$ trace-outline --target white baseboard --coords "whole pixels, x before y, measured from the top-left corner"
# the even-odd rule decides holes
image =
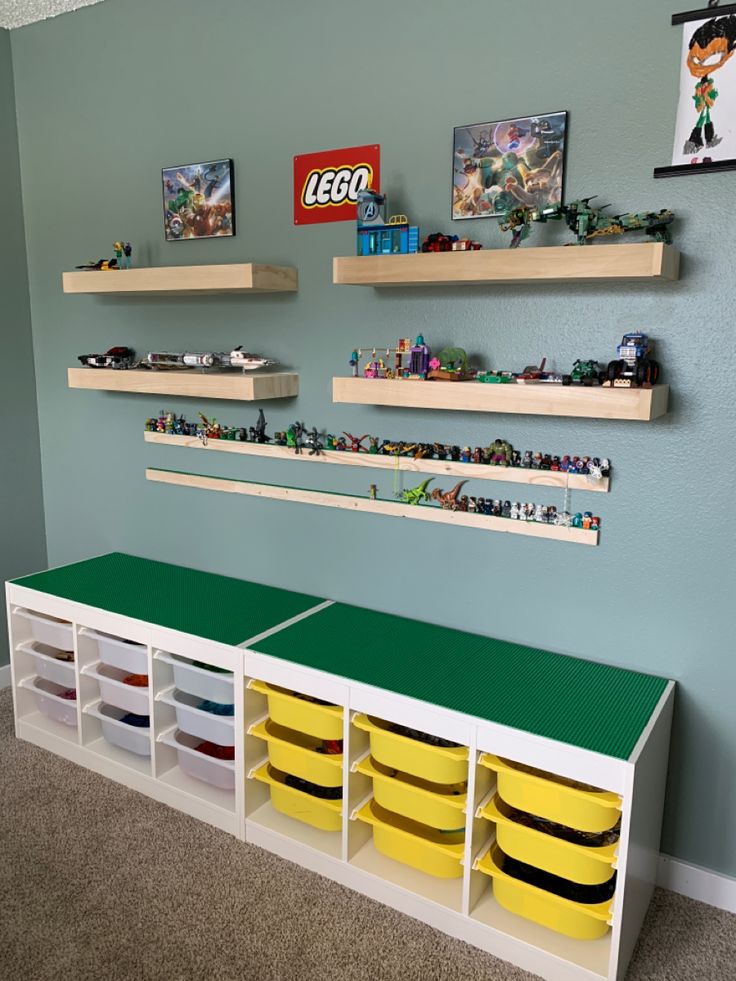
[[[678,860],[661,853],[659,862],[657,886],[736,914],[736,879],[693,865]]]
[[[10,664],[6,665],[0,666],[0,690],[11,686],[11,673]]]

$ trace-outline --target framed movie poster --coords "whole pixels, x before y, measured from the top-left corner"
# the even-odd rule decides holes
[[[567,111],[462,126],[454,129],[453,164],[452,219],[496,217],[518,207],[543,207],[562,202],[567,126]]]
[[[231,236],[235,235],[235,218],[233,172],[233,160],[227,158],[216,160],[162,169],[162,181],[165,236],[167,241],[174,241]]]
[[[655,169],[654,176],[661,177],[736,169],[736,60],[733,56],[736,45],[736,4],[721,6],[714,1],[706,8],[673,15],[672,25],[682,25],[683,33],[680,58],[679,86],[672,165]]]

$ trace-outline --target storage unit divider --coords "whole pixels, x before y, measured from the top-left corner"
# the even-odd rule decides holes
[[[236,643],[207,638],[32,588],[22,582],[8,584],[7,594],[16,735],[365,894],[552,981],[621,981],[645,914],[655,880],[673,698],[673,682],[663,682],[627,736],[634,748],[608,753],[500,723],[374,683],[361,658],[358,637],[338,635],[334,655],[324,659],[309,656],[310,629],[324,651],[330,644],[329,624],[340,626],[340,612],[307,598],[267,630],[261,625]],[[559,854],[547,859],[549,827],[514,819],[512,811],[525,801],[548,819],[588,828],[590,801],[610,809],[600,828],[620,819],[620,839],[605,852],[617,882],[609,904],[581,914],[579,930],[605,933],[592,940],[575,939],[545,925],[546,886],[517,882],[505,873],[504,839],[515,861],[557,873],[581,857],[563,840]],[[105,714],[105,696],[113,706],[113,716],[131,705],[148,707],[149,730],[129,729],[148,743],[150,757],[105,739],[105,725],[122,725]],[[37,679],[53,684],[69,677],[77,691],[69,725],[43,712]],[[405,664],[417,669],[417,683],[428,693],[431,644],[425,627],[414,652],[405,649]],[[508,778],[527,783],[533,796],[509,801]],[[580,882],[606,880],[606,862],[599,873],[571,865]],[[522,916],[503,905],[508,884],[520,897]],[[73,663],[53,657],[54,641],[73,646]],[[529,837],[531,851],[518,851],[507,835],[515,831]],[[148,686],[121,684],[129,667],[131,674],[148,674]],[[290,638],[292,660],[264,637]],[[225,749],[214,758],[197,750],[203,740]],[[566,792],[582,810],[558,810]],[[398,644],[407,645],[406,622],[396,624]],[[591,747],[609,745],[594,732],[588,742]],[[376,628],[376,614],[354,610]],[[485,655],[473,639],[471,646],[483,666]],[[566,918],[577,901],[560,902]],[[256,606],[241,615],[256,622]],[[448,632],[437,637],[452,644]]]

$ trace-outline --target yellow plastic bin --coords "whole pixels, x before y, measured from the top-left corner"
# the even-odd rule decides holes
[[[612,912],[613,899],[597,904],[585,905],[568,900],[509,876],[503,872],[503,852],[496,843],[473,866],[493,879],[493,893],[499,904],[510,912],[562,934],[580,940],[597,940],[607,933]]]
[[[342,827],[342,801],[319,798],[284,784],[285,774],[266,763],[252,774],[253,778],[270,786],[271,803],[275,809],[290,817],[319,829],[327,831],[340,831]]]
[[[268,684],[258,680],[251,680],[248,687],[267,696],[269,717],[272,721],[287,728],[299,731],[320,739],[330,740],[343,739],[343,708],[332,704],[327,705],[312,701],[307,697],[302,697],[286,689]]]
[[[373,779],[373,793],[375,802],[390,811],[443,831],[463,829],[466,823],[465,810],[467,802],[467,783],[446,785],[432,783],[423,779],[391,769],[366,756],[354,766],[355,770]]]
[[[322,745],[323,740],[281,726],[269,719],[251,726],[247,732],[267,742],[270,763],[279,770],[326,787],[340,786],[343,781],[343,755],[319,753],[318,748]]]
[[[504,853],[520,861],[580,884],[597,885],[609,880],[613,873],[618,842],[602,845],[585,845],[572,843],[547,832],[519,823],[515,818],[515,812],[497,795],[478,811],[479,815],[495,823],[497,843]]]
[[[469,751],[466,746],[448,747],[434,746],[391,731],[390,723],[359,713],[353,720],[353,724],[369,733],[371,754],[375,760],[387,767],[439,784],[457,784],[467,780]]]
[[[497,773],[498,793],[503,801],[513,807],[581,831],[594,832],[608,831],[617,824],[621,816],[622,800],[618,794],[595,788],[586,788],[568,779],[489,754],[482,754],[478,762]]]
[[[446,878],[460,878],[464,872],[461,863],[464,851],[465,831],[444,833],[386,810],[379,805],[372,799],[351,816],[373,826],[373,838],[376,849],[391,859],[410,866],[435,877]]]

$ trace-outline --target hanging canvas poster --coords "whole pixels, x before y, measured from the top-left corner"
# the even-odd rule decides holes
[[[162,181],[165,235],[167,241],[174,241],[231,236],[235,235],[235,220],[233,174],[233,160],[227,158],[217,160],[162,169]]]
[[[567,111],[463,126],[454,129],[452,219],[482,218],[498,216],[520,206],[541,207],[562,202],[567,124]]]
[[[318,152],[293,156],[294,225],[301,225],[349,220],[355,222],[357,213],[357,197],[359,192],[369,187],[376,191],[380,190],[380,145],[366,145]]]
[[[736,3],[721,8],[715,3],[706,8],[672,16],[673,25],[682,24],[683,33],[680,60],[679,91],[671,167],[656,168],[655,177],[675,176],[679,174],[736,169],[736,60],[733,56],[736,49]]]

